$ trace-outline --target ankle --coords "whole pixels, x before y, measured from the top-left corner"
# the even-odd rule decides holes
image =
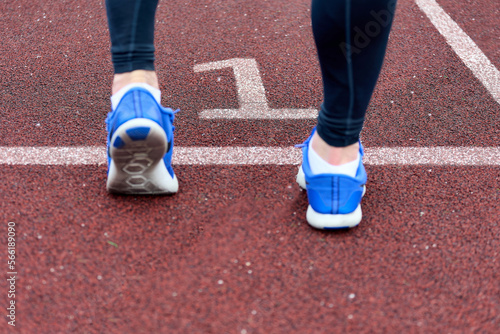
[[[159,90],[159,85],[157,76],[155,71],[139,70],[135,70],[130,72],[115,74],[113,79],[112,90],[112,94],[116,93],[122,88],[132,83],[145,83]]]
[[[336,147],[328,145],[318,134],[319,133],[315,132],[312,139],[311,146],[316,153],[325,161],[330,164],[336,166],[342,165],[356,160],[358,157],[359,147],[359,143],[357,142],[351,145],[344,147]]]

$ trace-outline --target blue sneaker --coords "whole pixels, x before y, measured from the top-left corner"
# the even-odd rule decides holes
[[[178,181],[171,166],[174,139],[173,134],[174,128],[173,124],[175,112],[158,104],[152,94],[143,88],[136,87],[131,89],[124,95],[114,111],[110,112],[106,120],[108,135],[107,141],[108,163],[108,169],[107,190],[112,193],[127,194],[170,194],[178,191]]]
[[[346,175],[338,174],[323,174],[313,175],[309,164],[308,157],[309,143],[313,136],[315,129],[310,136],[303,144],[297,146],[302,147],[303,157],[303,161],[298,173],[296,180],[300,187],[307,190],[309,204],[306,216],[308,223],[312,226],[318,229],[335,229],[350,228],[356,226],[360,223],[362,216],[361,207],[360,203],[366,189],[367,174],[361,160],[354,178]],[[363,156],[363,149],[360,142],[360,155]]]

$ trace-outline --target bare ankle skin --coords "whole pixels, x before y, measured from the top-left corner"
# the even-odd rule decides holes
[[[155,88],[159,89],[158,79],[155,71],[139,70],[133,70],[135,71],[116,74],[114,75],[112,87],[112,94],[116,93],[122,88],[129,84],[134,83],[146,83]]]
[[[359,144],[358,142],[348,146],[344,147],[336,147],[328,145],[318,134],[319,133],[315,132],[312,139],[312,147],[315,152],[324,160],[330,164],[337,166],[351,162],[357,159],[358,154],[359,150]]]

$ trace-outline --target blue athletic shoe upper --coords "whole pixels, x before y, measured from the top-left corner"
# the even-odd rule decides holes
[[[108,169],[109,171],[110,162],[111,158],[109,152],[110,142],[114,132],[119,126],[132,119],[139,118],[143,118],[151,120],[159,124],[165,132],[168,140],[168,144],[167,151],[163,159],[166,167],[171,176],[174,177],[174,172],[171,166],[172,155],[173,151],[174,139],[173,133],[175,128],[173,125],[175,111],[169,108],[165,108],[160,105],[148,90],[138,87],[130,89],[122,98],[114,111],[109,112],[106,121],[108,134],[107,141]],[[147,136],[147,133],[142,133],[139,129],[135,129],[134,133],[126,133],[130,136],[138,139],[142,136]],[[116,140],[113,145],[120,145],[120,141]]]
[[[358,206],[361,200],[367,179],[367,175],[364,167],[360,160],[360,162],[355,178],[346,175],[338,174],[323,174],[313,175],[309,163],[308,157],[309,143],[313,136],[315,129],[313,129],[311,136],[301,145],[303,152],[303,160],[302,167],[304,174],[306,183],[306,187],[309,203],[316,212],[323,214],[347,214],[353,212]],[[360,152],[361,158],[364,154],[363,149],[360,142]]]

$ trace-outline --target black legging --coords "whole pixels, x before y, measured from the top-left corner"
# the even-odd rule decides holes
[[[343,147],[357,142],[363,125],[366,110],[382,66],[396,4],[396,0],[312,0],[312,26],[322,73],[324,90],[324,99],[318,118],[317,132],[331,146]],[[107,13],[112,46],[111,50],[115,73],[129,72],[137,69],[154,70],[154,31],[155,13],[158,0],[106,0]]]
[[[358,141],[363,124],[366,110],[382,66],[396,3],[396,0],[312,0],[312,26],[323,78],[324,100],[319,113],[317,130],[320,137],[330,145],[340,147],[345,147]]]
[[[158,0],[106,0],[107,17],[111,40],[111,47],[112,59],[115,73],[119,73],[130,72],[137,69],[154,70],[154,32],[155,14]]]

